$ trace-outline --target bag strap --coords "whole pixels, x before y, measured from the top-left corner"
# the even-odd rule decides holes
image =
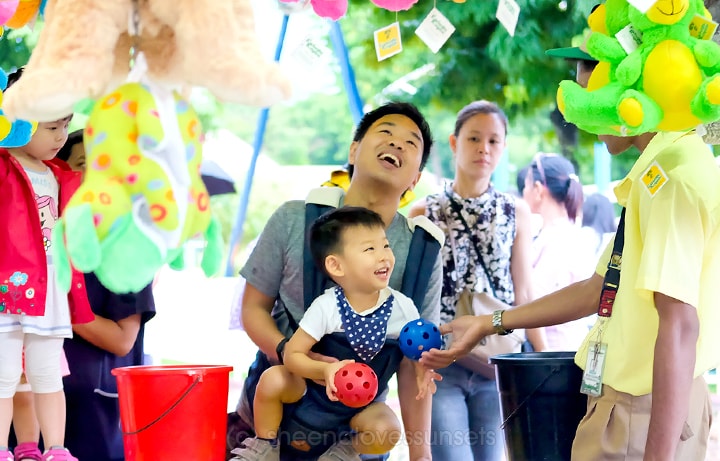
[[[598,309],[598,317],[609,318],[612,314],[613,304],[619,287],[622,256],[624,245],[625,215],[626,209],[623,208],[616,232],[612,253],[607,268],[603,283]]]
[[[488,281],[493,297],[497,298],[495,287],[493,283],[492,278],[485,264],[484,259],[480,250],[480,245],[475,234],[472,232],[470,227],[462,214],[462,205],[456,202],[446,189],[441,196],[447,201],[441,204],[443,214],[449,233],[450,223],[445,212],[444,204],[448,204],[449,206],[467,230],[469,238],[477,255],[479,263]],[[457,261],[455,258],[455,243],[453,238],[450,238],[454,261],[457,269]]]

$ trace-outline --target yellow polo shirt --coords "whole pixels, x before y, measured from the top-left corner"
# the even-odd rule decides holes
[[[619,391],[637,395],[651,393],[654,351],[659,321],[652,294],[658,292],[685,302],[697,309],[700,324],[695,377],[720,364],[720,171],[710,151],[701,138],[693,132],[687,133],[657,133],[640,156],[627,176],[614,190],[619,204],[626,207],[624,248],[622,256],[621,279],[611,318],[606,323],[602,339],[607,345],[603,382]],[[576,354],[575,361],[584,370],[590,342],[597,338],[598,321]],[[598,263],[597,273],[604,277],[613,245],[611,241]]]

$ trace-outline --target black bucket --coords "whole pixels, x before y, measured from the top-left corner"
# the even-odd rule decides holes
[[[508,461],[559,461],[570,460],[572,444],[578,425],[586,411],[587,399],[585,395],[580,393],[582,371],[574,362],[574,352],[528,352],[492,356],[489,361],[495,365],[500,402]]]

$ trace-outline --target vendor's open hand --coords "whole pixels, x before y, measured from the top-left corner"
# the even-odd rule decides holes
[[[311,359],[328,363],[338,362],[338,359],[335,357],[327,356],[316,352],[310,351],[307,355]],[[317,384],[322,386],[326,386],[325,380],[312,380]]]
[[[492,318],[490,315],[478,316],[468,316],[470,315],[457,318],[450,322],[439,327],[441,334],[452,334],[452,341],[449,348],[445,350],[435,349],[431,349],[423,353],[419,361],[425,368],[432,369],[440,369],[448,366],[453,363],[456,359],[465,355],[471,351],[484,337],[494,333],[492,326]]]
[[[356,362],[353,360],[346,360],[338,361],[336,358],[336,361],[328,365],[325,370],[325,381],[326,393],[328,397],[331,401],[339,401],[336,395],[337,389],[334,382],[335,375],[343,366]]]

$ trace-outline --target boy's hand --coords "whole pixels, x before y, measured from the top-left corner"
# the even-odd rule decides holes
[[[344,366],[355,362],[354,360],[349,360],[337,361],[337,358],[336,361],[332,363],[329,363],[325,369],[325,379],[326,393],[328,397],[331,401],[339,401],[335,394],[337,390],[334,381],[334,377],[337,372]]]
[[[416,379],[418,391],[416,398],[416,400],[420,400],[424,398],[428,395],[433,395],[436,391],[436,387],[435,380],[442,380],[442,376],[433,370],[425,368],[420,364],[416,362],[415,365]]]

